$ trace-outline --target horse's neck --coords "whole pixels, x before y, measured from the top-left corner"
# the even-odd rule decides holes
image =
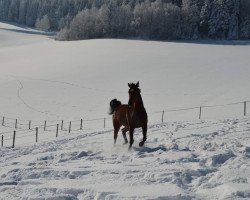
[[[140,96],[136,101],[132,102],[130,102],[130,104],[134,110],[138,110],[142,108],[144,108],[143,101],[141,95]]]

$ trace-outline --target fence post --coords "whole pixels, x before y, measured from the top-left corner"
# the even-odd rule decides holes
[[[80,130],[82,130],[83,126],[83,119],[81,119]]]
[[[164,121],[164,111],[163,109],[162,116],[162,124]]]
[[[63,119],[61,122],[61,130],[63,130]]]
[[[201,118],[202,107],[200,105],[199,117],[200,120]]]
[[[38,141],[38,127],[36,127],[36,144]]]
[[[31,120],[29,120],[29,131],[31,128]]]
[[[71,131],[71,122],[70,120],[69,127],[69,134]]]
[[[244,101],[244,116],[246,116],[246,101]]]
[[[4,126],[5,118],[4,116],[2,119],[2,126]]]
[[[57,124],[56,138],[57,137],[58,137],[59,124]]]
[[[44,126],[44,131],[46,131],[46,121],[45,119]]]
[[[2,134],[1,146],[3,147],[4,136]]]
[[[12,148],[16,147],[15,146],[15,143],[16,131],[14,131],[13,138]]]
[[[104,118],[104,129],[106,125],[106,118]]]
[[[15,127],[17,130],[17,118],[15,121]]]

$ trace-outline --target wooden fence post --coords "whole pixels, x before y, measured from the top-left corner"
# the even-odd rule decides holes
[[[163,109],[162,116],[162,124],[164,121],[164,111]]]
[[[70,120],[69,127],[69,134],[71,131],[71,122]]]
[[[2,134],[1,146],[3,147],[4,136]]]
[[[202,107],[200,105],[199,117],[199,119],[201,119]]]
[[[38,141],[38,127],[36,127],[36,144]]]
[[[57,137],[58,137],[59,124],[57,124],[56,138]]]
[[[81,119],[80,128],[81,131],[83,127],[83,119]]]
[[[4,126],[5,118],[4,116],[2,119],[2,126]]]
[[[13,138],[12,148],[16,147],[15,146],[15,143],[16,131],[14,131]]]
[[[45,119],[44,126],[44,131],[46,131],[46,121]]]
[[[31,128],[31,120],[29,120],[29,131]]]
[[[61,130],[63,130],[63,119],[61,122]]]
[[[15,121],[15,129],[17,129],[17,118]]]
[[[246,101],[244,101],[244,116],[246,116]]]
[[[106,118],[104,118],[104,129],[106,125]]]

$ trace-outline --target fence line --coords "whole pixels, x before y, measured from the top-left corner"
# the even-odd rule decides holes
[[[8,131],[0,132],[0,135],[2,135],[1,140],[2,148],[4,145],[4,141],[12,141],[12,147],[16,146],[15,145],[15,140],[21,138],[29,137],[34,136],[36,143],[38,140],[39,134],[45,133],[55,133],[55,137],[58,137],[59,133],[59,126],[61,132],[67,133],[69,134],[73,131],[79,131],[83,130],[83,127],[86,127],[86,122],[103,121],[103,128],[106,128],[106,121],[113,118],[111,117],[98,118],[90,119],[82,119],[70,121],[60,120],[27,120],[2,116],[2,126],[8,128],[13,128],[15,131]],[[247,116],[247,105],[250,101],[244,101],[242,102],[237,102],[225,104],[207,105],[192,107],[176,109],[165,109],[162,111],[157,111],[148,113],[149,115],[154,114],[161,114],[161,121],[163,124],[164,120],[165,113],[172,112],[176,112],[192,110],[198,109],[198,119],[202,119],[202,113],[204,113],[204,108],[223,107],[227,106],[243,104],[243,116]],[[73,125],[77,126],[76,123],[78,128],[74,128]],[[9,135],[13,133],[13,138]],[[31,123],[35,121],[35,124]],[[53,130],[50,129],[53,128]],[[28,122],[26,123],[23,122]],[[100,127],[101,129],[101,124]]]
[[[206,105],[194,107],[185,108],[175,109],[165,109],[162,111],[158,111],[147,113],[150,114],[155,114],[165,112],[163,113],[170,112],[174,112],[191,110],[204,108],[208,108],[225,106],[241,104],[243,103],[244,105],[244,117],[246,114],[246,103],[250,101],[245,101],[243,102],[239,102],[227,104],[213,105]],[[80,122],[82,127],[83,122],[98,121],[103,120],[105,124],[105,120],[110,119],[112,118],[110,117],[106,117],[104,118],[85,119],[83,119],[66,122],[62,120],[55,120],[35,121],[38,122],[44,123],[44,125],[36,126],[34,127],[44,127],[45,129],[48,127],[56,127],[56,124],[51,125],[47,125],[47,122],[60,122],[62,121],[62,126],[68,124],[75,122],[79,122],[80,125]],[[22,130],[33,130],[31,127],[32,122],[33,121],[29,120],[29,123],[26,124],[17,122],[20,121],[25,121],[21,119],[18,120],[13,118],[5,117],[3,117],[2,124],[2,126],[5,126],[11,128],[10,126],[6,126],[7,124],[10,125],[12,124],[10,122],[6,122],[6,119],[16,120],[12,122],[15,127],[15,129],[16,129],[20,128],[17,126],[27,126],[28,128]]]

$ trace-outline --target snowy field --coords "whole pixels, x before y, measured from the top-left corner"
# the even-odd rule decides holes
[[[7,24],[0,23],[0,123],[4,119],[4,126],[0,126],[0,136],[4,135],[4,146],[0,150],[0,199],[48,199],[52,200],[71,199],[177,199],[185,200],[194,199],[250,199],[250,107],[250,102],[246,103],[248,111],[244,117],[244,101],[250,101],[250,47],[249,42],[214,42],[210,41],[194,42],[167,42],[109,39],[66,42],[54,41],[52,37],[34,30]],[[119,134],[117,145],[113,145],[113,137],[111,120],[107,113],[110,100],[116,98],[125,103],[129,100],[127,83],[140,81],[143,101],[149,114],[148,139],[144,147],[139,148],[138,144],[142,136],[140,130],[136,130],[134,147],[129,151]],[[16,132],[16,148],[11,148],[14,129]],[[178,110],[184,108],[195,108],[186,110],[165,112],[162,124],[162,111]],[[35,144],[35,127],[39,127],[38,142]],[[199,106],[203,106],[201,120],[199,120]],[[56,124],[60,125],[57,139],[56,137]],[[83,130],[79,130],[82,118],[83,120]],[[71,120],[71,134],[68,129]],[[63,129],[61,127],[61,120],[64,120]],[[44,132],[44,120],[47,126]],[[28,126],[31,119],[30,131]],[[209,107],[217,105],[225,106]]]

